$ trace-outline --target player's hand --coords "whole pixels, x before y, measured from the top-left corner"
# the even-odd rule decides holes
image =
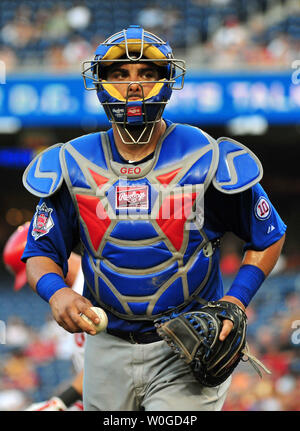
[[[223,326],[221,332],[219,336],[220,341],[224,341],[231,331],[233,327],[233,324],[231,320],[225,319],[223,322]],[[219,300],[222,301],[226,301],[234,303],[240,307],[244,312],[245,310],[245,306],[236,298],[232,296],[227,296],[225,295],[224,297]]]
[[[80,332],[85,332],[91,335],[95,335],[96,331],[86,322],[80,317],[81,313],[84,314],[96,324],[99,324],[99,317],[89,308],[93,306],[89,300],[67,287],[60,289],[53,294],[49,301],[54,319],[56,320],[59,325],[69,332],[73,333]]]

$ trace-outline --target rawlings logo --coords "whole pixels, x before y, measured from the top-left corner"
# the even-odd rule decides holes
[[[125,209],[123,208],[137,209],[139,208],[148,209],[149,205],[148,194],[148,185],[142,186],[130,186],[124,187],[116,186],[116,209]]]
[[[50,230],[54,225],[53,218],[52,220],[51,214],[53,210],[52,208],[48,208],[44,201],[41,206],[37,205],[33,223],[32,235],[34,238],[36,240],[42,236],[48,233]]]
[[[142,107],[140,106],[132,106],[127,108],[127,115],[130,116],[141,116],[142,114]]]

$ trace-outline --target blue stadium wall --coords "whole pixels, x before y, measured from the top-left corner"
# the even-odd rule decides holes
[[[205,73],[207,74],[191,73],[186,76],[184,88],[180,91],[174,91],[170,102],[167,106],[165,114],[172,121],[197,125],[224,125],[231,121],[243,121],[247,119],[259,118],[265,121],[270,125],[279,125],[298,124],[300,120],[300,84],[296,72],[292,67],[290,71],[272,73],[268,72]],[[95,91],[85,91],[81,76],[75,75],[42,75],[10,75],[0,86],[0,122],[17,129],[21,127],[66,126],[86,127],[97,126],[108,126],[105,114],[97,99]]]

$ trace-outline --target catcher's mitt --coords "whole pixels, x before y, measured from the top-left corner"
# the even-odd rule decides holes
[[[215,301],[209,302],[198,311],[176,314],[163,318],[156,322],[156,328],[157,332],[175,352],[175,353],[189,365],[195,376],[202,385],[211,387],[219,385],[229,377],[244,355],[246,355],[251,363],[259,374],[261,375],[259,368],[255,365],[261,366],[266,372],[270,373],[263,364],[250,354],[246,341],[247,318],[242,309],[233,303],[225,301]],[[225,319],[230,319],[233,323],[233,327],[231,331],[224,341],[219,341],[219,336]]]

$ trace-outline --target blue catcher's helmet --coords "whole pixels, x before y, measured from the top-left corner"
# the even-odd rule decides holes
[[[123,128],[131,139],[127,142],[123,139],[125,143],[148,143],[152,132],[148,135],[148,142],[142,139],[146,128],[152,125],[152,131],[156,122],[160,120],[164,109],[169,100],[174,89],[179,89],[183,87],[185,71],[185,61],[174,59],[170,45],[155,35],[138,26],[133,25],[128,28],[114,34],[97,47],[94,59],[83,63],[83,77],[86,90],[96,90],[98,98],[104,108],[109,120],[116,125]],[[122,96],[113,85],[113,81],[106,80],[106,69],[115,62],[129,63],[144,62],[150,62],[155,64],[160,72],[160,80],[152,81],[154,85],[149,94],[145,97],[143,91],[143,81],[139,81],[142,94],[141,99],[133,100],[128,100],[128,94],[131,82],[122,82],[128,85],[126,98]],[[144,126],[144,130],[140,134],[139,138],[133,138],[128,128],[130,126]]]

